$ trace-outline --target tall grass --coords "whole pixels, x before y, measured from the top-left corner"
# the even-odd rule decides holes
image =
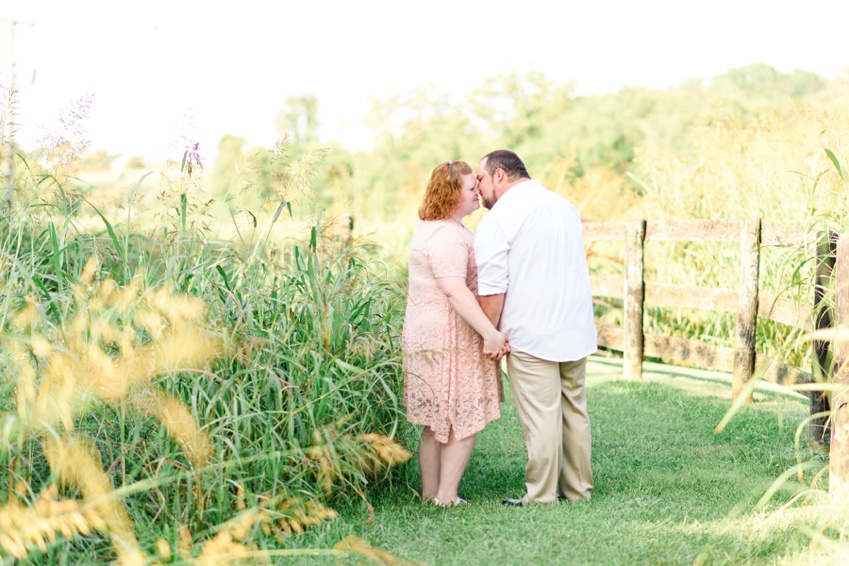
[[[404,432],[398,395],[401,385],[399,341],[403,292],[365,246],[344,247],[313,224],[306,241],[282,241],[271,236],[276,226],[291,220],[280,194],[273,213],[253,212],[253,229],[265,227],[253,238],[215,239],[188,151],[179,168],[161,176],[166,184],[155,229],[144,233],[129,201],[122,216],[92,207],[83,192],[66,190],[71,178],[28,162],[19,177],[16,205],[0,224],[2,350],[0,484],[9,486],[0,517],[22,518],[37,512],[53,527],[25,535],[6,528],[0,538],[0,555],[50,563],[147,562],[152,560],[221,561],[273,553],[305,528],[336,516],[329,506],[340,499],[366,501],[366,486],[390,479],[387,466],[405,461],[410,455],[393,439]],[[69,507],[55,508],[60,495]]]
[[[847,163],[849,152],[844,140],[849,133],[849,112],[834,100],[813,101],[783,116],[766,108],[745,122],[722,114],[707,114],[690,128],[686,144],[678,152],[655,144],[637,148],[635,162],[627,176],[598,176],[592,191],[586,185],[586,180],[569,177],[569,160],[545,172],[552,185],[581,206],[583,217],[593,220],[741,219],[761,218],[769,222],[801,226],[812,232],[843,229],[849,216],[845,196],[847,185],[834,162]],[[739,282],[739,250],[737,245],[694,242],[649,242],[644,253],[647,280],[698,286],[735,288]],[[761,248],[760,289],[808,305],[813,303],[814,242],[809,242],[794,248]],[[723,346],[733,345],[733,315],[681,309],[650,308],[645,323],[653,333],[707,340]],[[758,324],[757,350],[784,361],[807,369],[811,363],[809,343],[802,340],[803,332],[763,318]],[[612,275],[623,274],[623,244],[597,243],[590,250],[590,269],[597,274]],[[614,302],[611,307],[601,309],[601,316],[614,324],[621,320],[621,305]]]

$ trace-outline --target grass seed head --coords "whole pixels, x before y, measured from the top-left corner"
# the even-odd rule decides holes
[[[293,497],[282,499],[278,497],[268,497],[262,504],[258,513],[258,521],[263,532],[267,535],[273,533],[280,543],[284,544],[287,537],[303,533],[308,528],[319,524],[324,521],[337,518],[337,513],[332,509],[312,500],[305,501],[299,497]]]
[[[159,538],[156,543],[157,553],[162,560],[167,562],[171,560],[172,557],[171,548],[168,542],[164,538]]]
[[[80,535],[86,536],[91,530],[99,528],[94,520],[98,513],[90,508],[82,509],[77,501],[69,499],[57,500],[58,489],[54,484],[44,490],[32,506],[21,505],[14,499],[0,509],[0,553],[22,560],[26,558],[30,551],[36,548],[42,552],[47,552],[47,543],[55,542],[57,532],[67,539]]]
[[[31,349],[36,359],[16,341],[7,341],[6,347],[14,366],[15,383],[18,415],[27,427],[40,433],[49,433],[60,422],[66,431],[73,431],[75,414],[88,406],[92,396],[107,402],[116,402],[127,399],[134,384],[148,384],[156,375],[175,370],[201,369],[223,352],[223,338],[208,331],[203,324],[204,304],[196,299],[177,295],[167,288],[143,291],[143,281],[139,276],[124,288],[117,288],[113,281],[107,279],[98,285],[94,284],[98,262],[93,256],[87,263],[75,292],[77,302],[73,313],[62,325],[63,344],[52,345],[44,333],[30,336]],[[186,452],[193,465],[203,465],[212,453],[208,437],[201,433],[190,412],[175,399],[165,396],[155,399],[160,406],[147,403],[145,412],[159,419]],[[36,303],[30,299],[16,317],[21,328],[31,328],[38,315]]]
[[[200,553],[194,562],[199,566],[222,566],[229,565],[248,558],[248,549],[243,545],[232,540],[232,537],[229,532],[221,532],[212,539],[204,544]]]
[[[400,559],[385,551],[371,546],[368,542],[354,535],[349,535],[336,544],[333,548],[345,552],[362,556],[377,564],[385,564],[397,566],[414,566],[414,564],[404,560]]]
[[[157,339],[161,337],[166,327],[166,322],[163,317],[154,310],[144,307],[136,311],[134,321],[142,328],[143,328],[152,339]]]
[[[78,486],[84,496],[91,501],[93,506],[108,525],[108,529],[120,561],[128,560],[132,563],[140,552],[129,516],[121,503],[114,494],[109,476],[104,472],[98,451],[89,440],[78,437],[63,438],[47,437],[43,440],[44,453],[51,467],[63,483]]]
[[[388,466],[396,465],[408,461],[413,455],[405,449],[397,442],[392,438],[374,433],[368,433],[356,437],[356,440],[366,446],[370,453],[375,456],[379,461]]]
[[[52,351],[52,347],[49,341],[42,336],[34,335],[31,339],[31,347],[34,355],[41,358],[47,358]]]
[[[180,446],[189,461],[197,468],[202,467],[212,455],[212,447],[208,436],[200,429],[190,411],[183,402],[154,387],[146,386],[135,387],[129,398],[133,407],[139,411],[157,419],[171,436]]]
[[[243,511],[247,509],[246,500],[246,492],[244,488],[241,484],[237,484],[236,493],[236,507],[238,510]]]
[[[33,298],[28,296],[26,298],[24,307],[13,316],[11,321],[14,327],[24,332],[29,332],[38,322],[40,320],[41,314],[38,307],[38,302]]]
[[[186,560],[190,558],[192,554],[191,552],[193,545],[193,538],[190,531],[186,525],[180,525],[178,533],[178,542],[177,549],[180,559]]]
[[[195,562],[200,565],[220,565],[231,564],[236,561],[248,559],[250,550],[240,542],[247,538],[251,529],[261,518],[260,512],[254,510],[241,513],[221,526],[221,529],[217,535],[202,545],[202,549]]]
[[[325,445],[309,447],[305,453],[311,462],[315,471],[317,482],[322,489],[327,494],[331,494],[335,479],[343,477],[333,460],[330,447]]]
[[[143,274],[139,274],[131,280],[129,284],[113,293],[110,293],[110,306],[116,309],[119,313],[123,314],[127,312],[139,301],[144,284]]]
[[[91,284],[97,271],[99,264],[99,262],[96,256],[93,256],[88,259],[84,268],[80,276],[80,282],[87,285]]]

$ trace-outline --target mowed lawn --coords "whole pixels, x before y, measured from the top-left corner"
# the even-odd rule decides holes
[[[730,375],[647,363],[643,381],[623,381],[620,360],[595,357],[589,363],[588,402],[592,424],[595,485],[592,501],[511,508],[501,506],[503,496],[521,497],[526,453],[509,387],[502,417],[479,435],[476,450],[459,490],[469,505],[445,510],[421,503],[414,494],[419,485],[416,459],[405,465],[401,482],[371,499],[376,515],[370,523],[364,503],[336,506],[342,517],[292,542],[298,547],[329,548],[351,534],[390,554],[398,563],[514,565],[559,564],[805,564],[846,563],[846,545],[827,544],[842,534],[831,520],[839,519],[820,491],[783,506],[806,487],[792,474],[763,508],[755,505],[782,474],[800,461],[809,463],[804,476],[806,484],[828,463],[825,455],[807,450],[804,433],[801,448],[793,443],[797,427],[809,413],[807,399],[774,386],[757,387],[754,404],[741,410],[721,434],[712,431],[730,406]],[[299,558],[298,562],[337,563],[339,557]],[[829,539],[811,544],[818,530],[823,530]],[[820,489],[827,489],[827,474],[819,482]],[[349,563],[370,562],[363,556]]]

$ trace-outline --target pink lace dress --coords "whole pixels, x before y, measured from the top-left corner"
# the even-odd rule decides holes
[[[409,421],[418,425],[431,426],[438,442],[446,443],[452,426],[456,438],[461,439],[481,431],[487,423],[500,417],[500,404],[504,399],[500,369],[497,364],[483,355],[483,338],[453,310],[437,282],[439,277],[463,277],[471,290],[477,297],[477,271],[474,257],[473,236],[468,229],[450,220],[421,222],[412,240],[409,262],[409,291],[402,337],[405,378],[404,402]]]

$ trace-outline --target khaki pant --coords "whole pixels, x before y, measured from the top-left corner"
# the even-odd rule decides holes
[[[590,465],[591,445],[591,434],[585,394],[586,358],[572,362],[554,362],[542,360],[514,349],[507,356],[507,370],[528,452],[528,463],[526,469],[526,496],[522,499],[526,502],[555,502],[558,493],[570,500],[590,498],[593,483]]]

